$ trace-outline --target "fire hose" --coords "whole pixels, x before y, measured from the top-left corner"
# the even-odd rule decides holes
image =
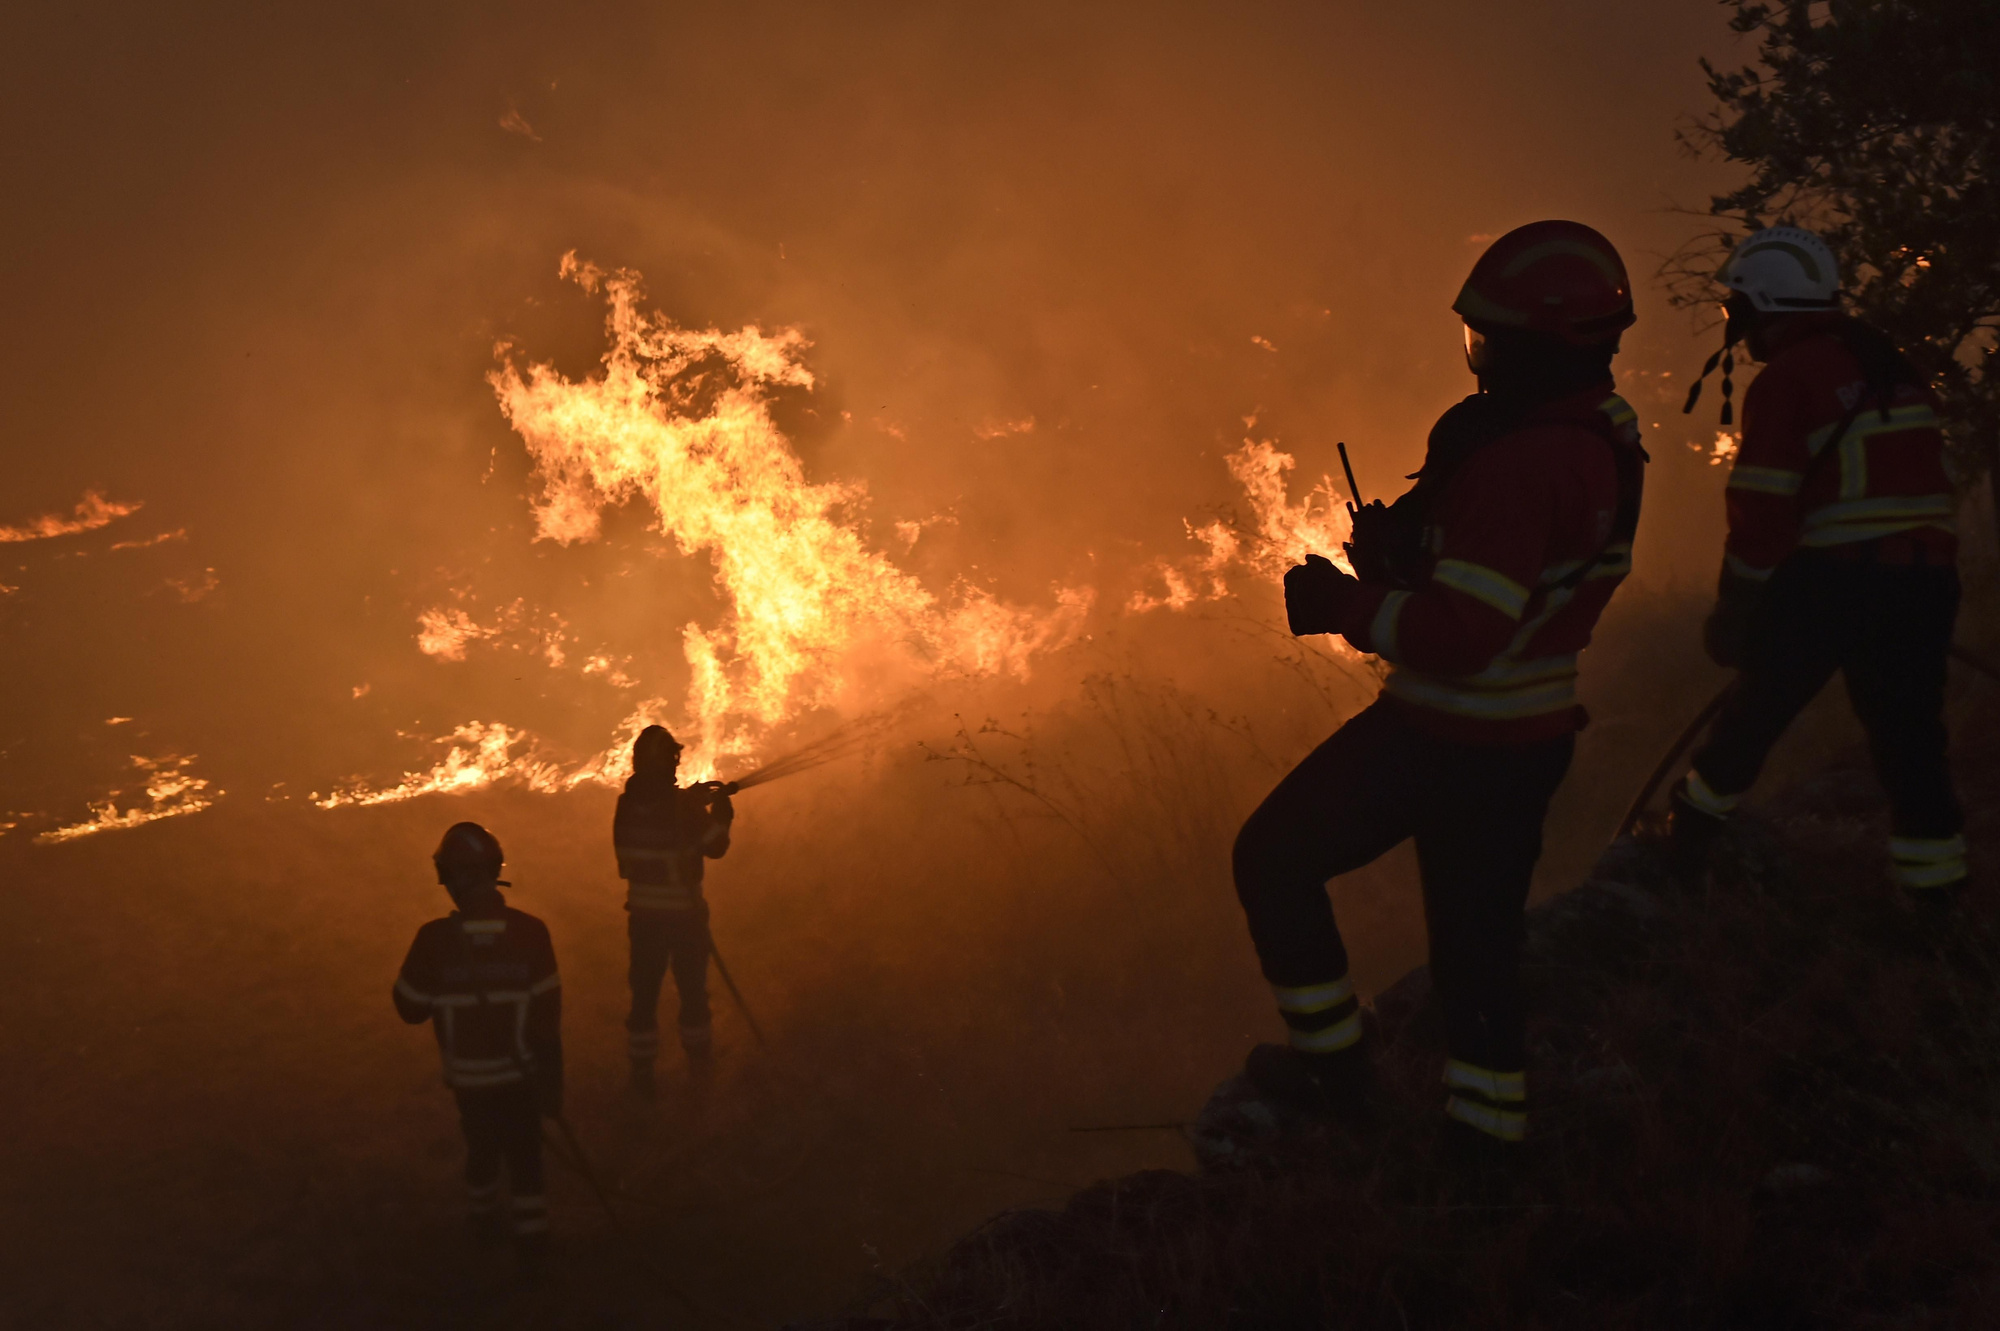
[[[1732,679],[1695,717],[1667,750],[1630,805],[1619,825],[1615,840],[1629,835],[1655,794],[1702,731],[1714,721],[1736,689],[1739,680]],[[1950,657],[1999,683],[2000,668],[1955,643],[1949,650]]]
[[[733,1000],[760,1046],[768,1047],[768,1042],[715,945],[712,930],[708,935],[708,953]]]

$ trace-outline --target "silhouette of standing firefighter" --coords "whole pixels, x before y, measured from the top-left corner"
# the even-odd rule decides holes
[[[1842,672],[1892,808],[1891,860],[1894,879],[1917,900],[1947,905],[1968,879],[1963,821],[1946,762],[1944,690],[1960,591],[1956,568],[1955,501],[1934,394],[1885,333],[1840,312],[1838,262],[1820,236],[1795,226],[1759,230],[1735,249],[1721,277],[1729,289],[1725,343],[1702,373],[1724,360],[1722,421],[1728,425],[1733,349],[1739,341],[1765,366],[1744,396],[1741,444],[1727,486],[1728,534],[1716,605],[1706,625],[1705,643],[1712,660],[1742,674],[1672,803],[1673,846],[1682,862],[1695,865],[1754,782],[1772,746],[1837,671]]]
[[[1234,846],[1233,873],[1253,941],[1289,1035],[1289,1045],[1257,1045],[1245,1074],[1265,1095],[1360,1125],[1370,1117],[1371,1051],[1325,884],[1414,837],[1429,929],[1431,977],[1443,1004],[1449,1049],[1447,1127],[1458,1150],[1509,1157],[1526,1132],[1524,1010],[1519,971],[1525,904],[1549,801],[1565,775],[1584,716],[1575,698],[1576,662],[1608,600],[1629,572],[1645,462],[1632,409],[1614,393],[1610,364],[1635,316],[1622,259],[1604,236],[1576,222],[1540,221],[1501,236],[1477,263],[1453,307],[1464,320],[1467,360],[1481,390],[1448,410],[1434,427],[1415,487],[1391,505],[1359,505],[1349,555],[1357,578],[1316,553],[1285,575],[1287,616],[1294,634],[1338,633],[1392,667],[1381,696],[1299,764],[1247,820]]]
[[[503,854],[497,839],[478,823],[461,822],[448,829],[433,858],[438,877],[457,909],[420,927],[392,990],[396,1009],[406,1023],[432,1022],[443,1061],[444,1079],[456,1097],[467,1150],[465,1172],[471,1233],[484,1245],[498,1244],[509,1229],[501,1201],[503,1166],[510,1204],[512,1232],[524,1266],[536,1267],[546,1258],[549,1234],[542,1156],[541,1117],[560,1115],[563,1085],[560,979],[548,930],[538,918],[508,907],[500,891]]]
[[[659,1047],[657,1001],[670,966],[679,996],[678,1032],[683,1049],[691,1060],[705,1060],[711,1049],[711,1021],[706,979],[710,950],[708,906],[703,897],[704,860],[719,858],[727,852],[734,812],[726,785],[710,782],[683,787],[676,780],[682,747],[666,728],[653,724],[640,733],[633,746],[633,772],[617,802],[612,835],[620,876],[626,880],[632,1004],[626,1025],[633,1088],[649,1094]]]

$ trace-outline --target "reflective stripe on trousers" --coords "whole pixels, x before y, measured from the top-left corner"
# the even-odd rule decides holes
[[[1968,872],[1966,858],[1967,846],[1961,833],[1948,838],[1925,838],[1891,837],[1889,844],[1894,879],[1899,886],[1911,889],[1926,889],[1948,886],[1966,879]]]
[[[1503,1141],[1518,1142],[1524,1140],[1527,1123],[1525,1077],[1522,1071],[1491,1069],[1453,1058],[1447,1065],[1443,1081],[1452,1092],[1446,1106],[1447,1116]]]
[[[1293,1048],[1306,1053],[1334,1053],[1354,1046],[1361,1038],[1360,1014],[1350,978],[1344,975],[1322,984],[1291,987],[1272,985],[1272,991],[1281,1015],[1287,1026],[1289,1042]]]

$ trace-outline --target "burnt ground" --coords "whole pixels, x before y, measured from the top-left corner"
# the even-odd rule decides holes
[[[1299,1123],[1229,1163],[1191,1173],[1156,1169],[1097,1184],[1058,1209],[1005,1212],[829,1328],[975,1328],[1978,1327],[2000,1325],[2000,905],[1990,867],[2000,859],[2000,750],[1985,729],[1961,745],[1960,766],[1976,862],[1974,890],[1949,914],[1913,908],[1886,883],[1882,798],[1857,753],[1766,802],[1719,848],[1712,871],[1690,878],[1669,873],[1656,839],[1618,842],[1582,888],[1536,910],[1531,928],[1533,1130],[1521,1169],[1500,1174],[1458,1166],[1441,1153],[1440,1025],[1422,970],[1378,996],[1389,1124],[1371,1140]]]

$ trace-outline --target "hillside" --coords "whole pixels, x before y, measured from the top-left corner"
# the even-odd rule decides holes
[[[1885,884],[1882,799],[1858,754],[1762,804],[1698,881],[1669,874],[1651,835],[1613,845],[1584,885],[1531,913],[1533,1129],[1525,1167],[1515,1179],[1473,1178],[1438,1159],[1440,1027],[1422,970],[1380,995],[1376,1003],[1392,1117],[1377,1139],[1358,1143],[1329,1128],[1283,1123],[1226,1082],[1189,1133],[1203,1164],[1189,1172],[1154,1170],[1096,1184],[1057,1210],[1007,1211],[819,1331],[929,1331],[933,1328],[1960,1327],[2000,1325],[2000,911],[1987,870],[1950,914],[1913,910]],[[1958,765],[1978,864],[2000,855],[2000,756],[1984,727],[1964,729]]]

